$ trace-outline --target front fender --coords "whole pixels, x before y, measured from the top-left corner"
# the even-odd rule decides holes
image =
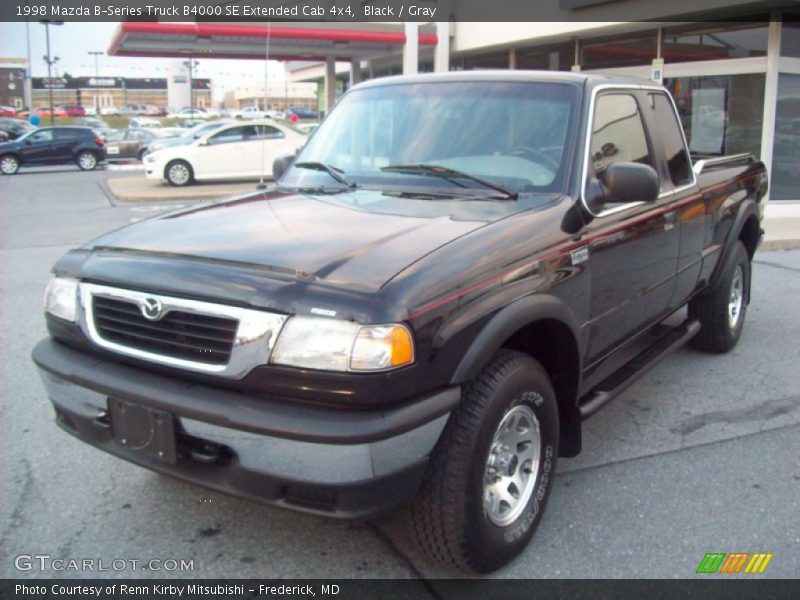
[[[547,294],[536,294],[516,301],[497,312],[484,327],[472,343],[460,362],[451,380],[451,384],[461,384],[473,379],[488,362],[506,340],[523,327],[534,322],[548,319],[558,321],[567,326],[579,346],[579,328],[576,318],[568,306],[557,297]],[[579,360],[583,352],[579,352]]]

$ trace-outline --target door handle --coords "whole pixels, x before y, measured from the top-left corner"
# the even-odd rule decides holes
[[[672,211],[664,215],[665,222],[664,226],[664,230],[667,231],[671,230],[675,225],[677,220],[676,217],[676,211]]]

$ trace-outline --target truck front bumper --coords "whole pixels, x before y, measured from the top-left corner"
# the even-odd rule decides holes
[[[292,509],[346,519],[362,519],[385,513],[411,500],[418,492],[429,457],[451,412],[460,399],[460,387],[450,387],[391,410],[354,411],[282,401],[191,382],[114,362],[77,350],[47,338],[36,346],[32,355],[56,411],[57,423],[65,430],[85,442],[133,463],[223,492]],[[115,441],[109,416],[109,397],[175,417],[177,457],[170,463]]]

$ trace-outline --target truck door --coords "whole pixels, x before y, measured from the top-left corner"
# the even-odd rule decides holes
[[[669,305],[673,308],[677,308],[685,302],[697,285],[701,270],[705,236],[709,212],[702,197],[698,192],[690,156],[680,122],[671,99],[663,92],[647,93],[647,103],[644,109],[649,129],[655,133],[660,141],[662,152],[662,194],[670,206],[674,208],[676,217],[676,225],[679,229],[679,255],[675,289]]]
[[[664,316],[668,309],[675,285],[679,246],[679,229],[676,225],[676,212],[668,206],[668,197],[662,197],[655,203],[607,204],[586,229],[591,286],[590,319],[583,327],[588,328],[588,363],[601,358],[634,334]],[[596,98],[591,125],[586,179],[596,178],[602,181],[606,168],[617,162],[636,162],[650,165],[659,173],[658,158],[644,124],[638,93],[619,90],[601,93]]]

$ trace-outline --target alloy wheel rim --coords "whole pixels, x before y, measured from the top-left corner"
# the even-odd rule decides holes
[[[0,168],[2,172],[8,174],[13,173],[16,169],[17,162],[13,158],[7,157],[0,162]]]
[[[741,317],[744,295],[744,279],[742,267],[738,265],[733,275],[731,285],[728,307],[728,320],[730,329],[735,329],[738,324]]]
[[[483,505],[487,516],[492,523],[501,527],[509,525],[518,519],[527,505],[533,492],[539,469],[541,453],[541,437],[538,419],[528,406],[519,405],[510,409],[504,416],[495,432],[486,463],[483,490]]]
[[[85,169],[90,169],[94,167],[96,163],[94,156],[90,154],[85,154],[80,157],[79,161],[81,166]]]
[[[170,178],[174,183],[178,184],[182,184],[187,181],[189,176],[188,171],[185,166],[179,164],[177,165],[173,165],[170,169]]]

